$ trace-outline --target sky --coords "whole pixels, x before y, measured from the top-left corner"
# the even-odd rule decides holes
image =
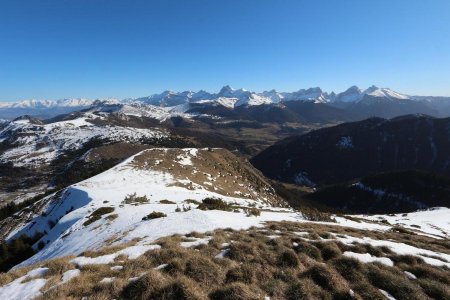
[[[450,0],[308,0],[177,0],[122,0],[0,0],[0,101],[14,101],[26,99],[95,98],[123,98],[144,96],[168,90],[204,90],[215,92],[225,85],[256,91],[273,89],[289,91],[318,86],[327,91],[341,92],[353,84],[365,88],[373,84],[413,95],[435,95],[450,96]]]

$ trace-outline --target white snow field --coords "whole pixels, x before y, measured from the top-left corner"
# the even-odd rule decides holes
[[[41,295],[40,289],[43,288],[47,281],[46,279],[38,278],[34,279],[32,278],[44,276],[47,272],[49,268],[38,268],[30,271],[25,275],[16,279],[8,284],[0,287],[0,299],[6,299],[11,300],[32,299],[40,295]]]
[[[42,210],[29,217],[27,222],[18,227],[8,235],[8,240],[25,233],[31,236],[38,231],[45,234],[35,246],[41,241],[46,246],[32,257],[20,265],[27,265],[43,260],[68,255],[77,255],[86,250],[95,250],[108,245],[108,241],[114,240],[114,244],[126,243],[136,238],[140,239],[138,245],[146,246],[158,238],[178,233],[185,234],[195,231],[203,232],[226,227],[241,229],[259,225],[266,221],[294,221],[302,219],[301,215],[283,207],[273,211],[270,202],[270,191],[257,193],[256,188],[252,182],[247,182],[243,179],[236,180],[237,174],[206,173],[202,174],[203,186],[177,174],[182,171],[191,174],[201,174],[196,165],[201,158],[212,151],[219,156],[222,149],[162,149],[145,150],[105,172],[69,187],[57,194],[51,195],[43,200],[46,204]],[[197,209],[193,201],[200,201],[208,197],[215,197],[242,207],[257,207],[262,209],[260,217],[248,216],[242,208],[238,212],[215,210],[204,211]],[[107,207],[113,210],[90,224],[84,224],[90,217],[93,212],[102,207]],[[134,193],[138,196],[147,196],[148,202],[127,204],[123,201],[128,195]],[[229,190],[228,195],[219,187],[218,180],[229,183],[235,180],[236,184],[231,184],[239,193]],[[166,217],[143,221],[143,217],[154,211],[166,213]],[[166,169],[159,158],[169,156],[174,157]],[[184,206],[191,210],[176,212],[175,210]],[[161,204],[160,200],[170,200],[171,204]]]
[[[410,213],[387,215],[360,215],[356,217],[372,221],[379,221],[385,220],[392,225],[399,225],[416,232],[419,234],[424,234],[431,237],[438,238],[450,238],[450,209],[443,207],[434,208]]]

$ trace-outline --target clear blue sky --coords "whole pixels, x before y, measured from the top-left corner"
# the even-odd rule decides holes
[[[205,89],[214,92],[225,84],[257,91],[275,88],[285,92],[318,85],[328,91],[341,91],[354,84],[364,87],[374,84],[411,94],[450,96],[450,0],[308,0],[271,0],[169,0],[147,1],[125,0],[121,1],[105,0],[0,0],[0,101],[13,101],[23,99],[53,99],[71,97],[133,97],[147,95],[165,90]]]

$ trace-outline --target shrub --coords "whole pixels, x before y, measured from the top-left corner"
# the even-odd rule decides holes
[[[146,195],[142,196],[138,196],[136,195],[138,194],[134,193],[126,196],[123,202],[123,203],[127,204],[140,203],[148,203],[149,201]]]
[[[419,279],[418,282],[427,295],[435,299],[450,299],[450,289],[449,285],[427,279]]]
[[[141,219],[144,220],[149,220],[159,218],[166,217],[168,216],[164,213],[162,212],[158,212],[154,211],[152,212],[146,216]]]
[[[207,297],[202,291],[196,283],[189,279],[185,277],[179,277],[171,282],[166,286],[162,288],[158,295],[157,295],[151,299],[161,299],[194,300],[207,300]]]
[[[316,264],[301,274],[301,277],[306,278],[310,278],[317,284],[323,288],[333,293],[337,293],[348,292],[349,288],[346,281],[333,269],[326,265],[320,264]]]
[[[334,259],[331,261],[331,265],[345,278],[350,281],[354,282],[359,280],[364,277],[364,273],[365,269],[364,265],[359,261],[353,258],[342,256],[341,257]]]
[[[375,287],[371,284],[363,277],[358,279],[358,281],[352,282],[354,292],[356,292],[362,299],[381,300],[386,300],[386,297],[382,294],[381,293],[378,288]]]
[[[447,269],[436,268],[429,265],[424,264],[422,265],[416,265],[407,267],[406,270],[414,274],[415,275],[420,278],[432,279],[438,281],[439,281],[450,286],[450,281],[449,270]]]
[[[361,219],[359,218],[348,215],[343,215],[341,216],[349,220],[353,221],[357,223],[361,223]]]
[[[166,199],[162,199],[164,200],[160,200],[159,203],[162,204],[175,204],[177,203]]]
[[[245,243],[237,242],[239,243],[235,243],[231,244],[229,250],[226,255],[228,257],[231,259],[239,261],[245,261],[251,259],[255,256],[255,247],[246,243]]]
[[[259,209],[255,208],[247,208],[246,207],[245,212],[247,215],[248,216],[260,216],[261,213]]]
[[[285,293],[285,299],[290,300],[299,300],[306,299],[304,300],[315,299],[332,299],[331,295],[327,292],[321,289],[321,287],[317,285],[310,279],[305,279],[307,280],[297,281],[289,285]]]
[[[298,244],[294,249],[296,253],[303,253],[312,258],[318,260],[321,258],[321,253],[319,249],[310,243],[303,241],[300,240],[296,243]]]
[[[385,290],[391,294],[397,299],[406,299],[413,295],[418,299],[426,299],[426,297],[420,289],[413,283],[407,279],[405,275],[395,269],[380,265],[368,264],[367,267],[368,269],[367,276],[369,280],[372,284],[378,288]]]
[[[254,274],[253,269],[249,266],[245,265],[241,265],[243,266],[236,267],[229,270],[226,275],[226,282],[235,282],[239,281],[244,283],[251,284],[253,281]]]
[[[334,243],[327,243],[322,247],[321,252],[322,256],[325,260],[329,260],[337,257],[341,255],[341,251],[339,247]]]
[[[35,253],[34,248],[33,250],[32,245],[42,238],[43,234],[37,231],[32,238],[24,234],[14,239],[7,242],[3,240],[0,244],[0,272],[8,271],[12,267],[34,255]]]
[[[396,264],[400,263],[404,263],[408,265],[414,265],[419,264],[424,262],[422,258],[416,256],[410,255],[391,255],[390,257]]]
[[[46,262],[45,266],[49,268],[49,270],[46,275],[61,275],[66,271],[74,267],[73,266],[73,265],[68,262],[67,259],[61,258],[57,258]]]
[[[197,257],[193,257],[189,259],[186,263],[185,271],[185,275],[197,281],[202,285],[208,286],[214,283],[218,283],[220,279],[220,267],[213,262],[209,258],[205,258],[201,256]]]
[[[161,288],[165,285],[167,281],[165,277],[159,272],[152,270],[151,269],[148,273],[137,280],[128,284],[122,292],[122,297],[125,299],[150,299],[155,298],[155,295],[157,295]]]
[[[391,229],[392,232],[396,232],[404,234],[408,234],[412,235],[415,233],[409,230],[404,228],[405,227],[400,226],[396,225],[398,226],[393,226]]]
[[[203,233],[198,232],[194,231],[192,232],[191,232],[185,235],[186,237],[191,238],[201,238],[205,237],[205,234]]]
[[[234,207],[220,199],[212,198],[204,198],[199,206],[198,204],[198,209],[205,210],[216,210],[231,211]]]
[[[118,214],[112,214],[110,215],[109,215],[105,218],[109,221],[112,221],[116,219],[118,216]]]
[[[48,220],[47,223],[50,230],[55,227],[56,223],[56,222],[52,220]]]
[[[335,222],[336,222],[334,218],[332,218],[330,214],[325,212],[322,212],[318,210],[315,208],[304,207],[301,211],[302,215],[308,220],[313,221]]]
[[[164,269],[164,271],[172,275],[181,274],[183,274],[186,266],[185,259],[177,257],[172,259],[167,263],[167,265]]]
[[[215,300],[258,300],[262,298],[262,297],[253,291],[247,286],[241,283],[235,282],[237,283],[232,283],[225,286],[216,290],[209,294],[210,299]]]
[[[279,255],[278,262],[280,263],[278,264],[284,267],[298,267],[299,265],[299,261],[296,254],[293,250],[289,249],[284,251]]]
[[[40,241],[37,246],[38,248],[38,250],[42,250],[45,246],[45,242],[44,241]]]
[[[192,199],[188,199],[184,200],[185,203],[190,204],[199,205],[200,203],[199,201]]]
[[[114,208],[112,207],[100,207],[91,214],[88,218],[89,219],[82,224],[85,226],[87,226],[92,223],[100,219],[104,215],[110,213],[114,211]]]

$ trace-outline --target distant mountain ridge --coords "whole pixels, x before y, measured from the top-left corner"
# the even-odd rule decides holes
[[[219,102],[222,98],[233,99],[231,107],[236,107],[244,105],[251,105],[274,104],[281,102],[294,101],[312,101],[316,103],[353,102],[361,101],[366,95],[374,97],[386,97],[392,99],[413,99],[412,97],[399,93],[387,88],[379,88],[375,86],[370,87],[364,91],[354,86],[339,94],[324,92],[320,87],[316,87],[290,92],[279,92],[275,90],[265,91],[259,93],[250,91],[243,89],[234,89],[227,85],[222,88],[218,93],[210,93],[203,90],[198,92],[188,91],[179,92],[167,91],[149,96],[133,99],[128,99],[128,101],[137,101],[159,106],[174,106],[186,103],[195,103],[201,101],[207,100]]]
[[[361,116],[361,118],[376,116],[388,118],[406,114],[419,113],[437,116],[450,116],[450,97],[411,96],[394,91],[388,88],[381,88],[373,86],[363,90],[356,86],[352,86],[343,92],[337,94],[333,92],[329,93],[324,91],[319,87],[298,90],[293,92],[281,92],[274,90],[259,92],[249,91],[241,88],[236,90],[227,85],[214,94],[204,90],[176,92],[167,90],[159,94],[144,97],[123,99],[71,99],[49,100],[28,100],[16,102],[0,102],[0,119],[12,119],[26,114],[34,117],[45,118],[50,118],[60,114],[64,114],[102,104],[133,104],[150,105],[165,108],[170,108],[172,112],[186,112],[194,107],[205,106],[222,106],[229,109],[267,105],[275,106],[281,104],[286,104],[293,101],[305,101],[317,104],[325,104],[336,107]]]

